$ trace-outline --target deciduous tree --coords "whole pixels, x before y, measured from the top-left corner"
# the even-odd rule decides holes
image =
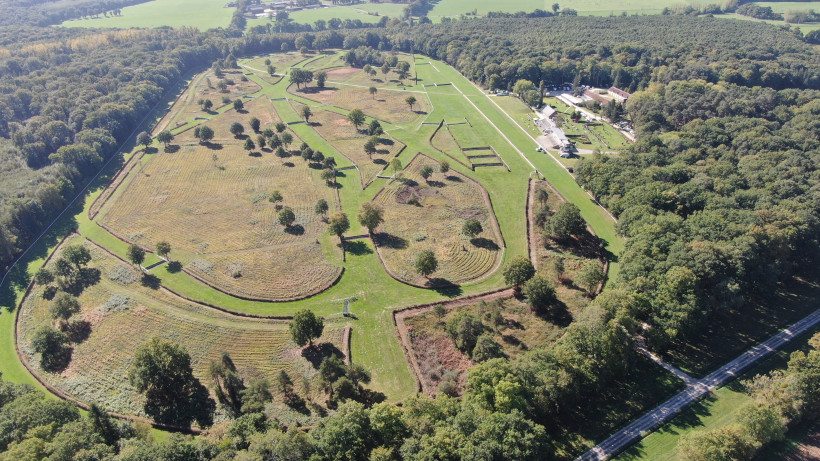
[[[516,292],[520,292],[521,286],[529,280],[535,275],[535,269],[531,261],[527,258],[523,256],[517,256],[503,269],[503,274],[506,283],[514,286]]]
[[[141,265],[145,258],[145,250],[139,246],[135,244],[131,244],[128,249],[127,254],[128,259],[137,266]]]
[[[294,314],[293,318],[289,323],[289,329],[294,342],[301,347],[307,344],[311,347],[313,346],[313,340],[319,338],[322,334],[324,326],[323,319],[316,316],[313,312],[308,309],[303,309]]]
[[[368,230],[369,234],[373,234],[374,230],[384,221],[382,208],[370,202],[364,202],[361,206],[358,215],[358,219],[361,225],[365,226]]]
[[[438,262],[434,253],[429,250],[422,250],[417,256],[414,263],[414,267],[417,273],[422,276],[427,278],[437,270],[438,266]]]
[[[361,125],[365,123],[366,117],[363,111],[359,109],[355,109],[350,111],[346,119],[358,130]]]

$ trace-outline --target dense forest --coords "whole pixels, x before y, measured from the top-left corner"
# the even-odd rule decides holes
[[[218,46],[205,41],[205,37],[196,30],[166,30],[95,33],[68,30],[27,28],[0,28],[0,41],[6,43],[0,63],[0,168],[3,172],[0,183],[0,267],[6,267],[20,250],[26,247],[67,203],[87,180],[95,175],[101,165],[131,133],[162,97],[186,72],[207,65],[223,54]],[[15,36],[23,41],[11,42]]]
[[[153,445],[145,427],[114,423],[96,410],[82,417],[73,406],[48,400],[28,387],[0,382],[0,451],[0,460],[40,454],[58,459],[516,459],[551,459],[566,427],[578,424],[579,411],[599,402],[604,390],[634,374],[639,365],[632,349],[632,335],[643,327],[652,347],[660,352],[727,310],[742,310],[746,299],[770,292],[778,282],[814,263],[819,254],[820,196],[817,169],[820,158],[820,53],[791,32],[766,25],[701,17],[665,16],[601,18],[561,16],[518,19],[481,19],[415,26],[395,22],[384,28],[315,31],[303,34],[281,34],[267,28],[237,38],[242,19],[236,18],[233,31],[158,30],[97,33],[40,28],[0,28],[0,199],[0,266],[5,268],[111,155],[182,76],[219,60],[229,66],[233,57],[287,49],[346,48],[351,65],[379,64],[390,50],[419,52],[444,60],[481,85],[509,89],[518,81],[615,85],[636,93],[626,108],[641,139],[620,157],[598,156],[580,164],[577,180],[619,218],[618,231],[628,239],[619,278],[599,296],[553,347],[530,351],[515,361],[491,359],[470,370],[463,399],[414,397],[400,407],[386,402],[369,407],[350,400],[311,431],[285,427],[252,410],[203,438],[174,437]],[[792,360],[801,396],[817,392],[820,355],[815,352]],[[806,417],[818,414],[807,405]]]

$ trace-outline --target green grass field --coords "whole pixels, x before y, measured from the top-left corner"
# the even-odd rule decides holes
[[[501,2],[494,0],[440,0],[427,15],[434,22],[440,22],[443,17],[457,18],[463,15],[468,15],[475,11],[479,16],[498,11],[513,13],[521,11],[529,12],[540,9],[550,12],[555,1],[537,0],[512,0]],[[398,4],[386,3],[364,3],[353,5],[298,11],[289,14],[293,22],[311,24],[318,20],[328,20],[333,18],[359,20],[366,23],[377,23],[382,16],[401,17],[406,4]],[[677,1],[673,0],[619,0],[612,2],[601,0],[577,0],[570,3],[557,2],[561,7],[574,9],[581,15],[607,16],[624,13],[631,14],[658,14],[666,7],[672,7],[684,4],[698,5],[708,3],[708,1],[692,0]],[[267,17],[247,21],[249,26],[263,25],[271,22]],[[330,1],[324,3],[330,6]]]
[[[773,20],[762,20],[732,13],[732,14],[715,15],[717,17],[727,19],[750,21],[754,21],[779,26],[783,26],[798,27],[804,34],[816,30],[820,30],[820,22],[800,24],[787,24],[783,21]],[[775,5],[778,3],[770,2],[770,5]],[[813,2],[804,4],[807,5],[818,2]],[[797,2],[788,2],[792,4]]]
[[[165,26],[176,27],[188,26],[205,30],[213,28],[225,27],[229,25],[234,9],[225,6],[226,0],[153,0],[148,2],[123,8],[120,16],[105,16],[67,21],[60,25],[64,27],[107,28],[149,28]]]
[[[816,11],[820,10],[820,1],[811,1],[807,2],[754,2],[761,7],[771,7],[775,13],[784,13],[788,10],[808,10],[812,9]]]

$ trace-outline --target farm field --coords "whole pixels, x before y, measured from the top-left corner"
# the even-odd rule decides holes
[[[166,26],[171,27],[194,27],[204,30],[228,26],[235,8],[227,8],[224,0],[152,0],[145,3],[124,7],[120,16],[100,16],[93,18],[71,20],[62,23],[60,27],[105,28],[149,28]]]
[[[552,3],[547,3],[540,0],[514,0],[503,2],[492,0],[439,0],[428,13],[428,17],[434,22],[440,22],[442,17],[458,18],[465,14],[468,19],[473,12],[480,16],[497,11],[512,13],[523,11],[529,12],[539,9],[551,11]],[[406,4],[381,3],[363,3],[354,5],[298,11],[290,13],[290,19],[295,22],[304,24],[322,20],[326,21],[333,18],[356,20],[360,20],[364,23],[377,23],[382,16],[401,17]],[[619,0],[615,2],[607,2],[600,0],[581,0],[565,5],[561,5],[562,8],[571,8],[577,11],[579,15],[587,15],[606,16],[625,12],[629,14],[660,14],[664,7],[672,7],[682,4],[671,0]],[[248,20],[249,27],[270,23],[268,17]],[[688,0],[683,3],[690,5],[701,5],[709,2],[694,0]],[[330,1],[324,3],[330,6]]]
[[[268,101],[261,97],[248,105],[248,113],[240,114],[233,110],[217,116],[207,123],[216,132],[213,144],[201,145],[192,135],[192,129],[180,134],[175,141],[180,147],[178,152],[156,154],[126,180],[101,213],[100,222],[117,235],[152,250],[160,240],[168,241],[172,245],[174,259],[182,263],[183,269],[233,295],[266,300],[281,300],[302,297],[322,290],[337,280],[341,273],[341,268],[327,261],[325,252],[334,252],[324,233],[324,225],[314,211],[314,204],[321,199],[335,205],[335,197],[319,177],[319,169],[311,168],[302,160],[281,162],[269,150],[252,157],[240,147],[240,141],[228,132],[228,125],[237,120],[245,121],[255,114],[266,127],[273,122]],[[296,215],[295,224],[285,227],[278,223],[278,207],[290,207]],[[274,190],[280,190],[284,198],[281,203],[273,204],[267,199]]]
[[[481,186],[456,172],[439,173],[439,163],[427,156],[419,155],[405,168],[400,179],[391,182],[373,200],[384,209],[385,220],[378,230],[375,237],[379,254],[389,272],[402,281],[420,286],[458,284],[481,277],[495,268],[500,260],[504,245],[503,240],[496,230],[495,217],[486,193]],[[433,251],[438,261],[438,267],[432,279],[416,275],[413,265],[415,257],[423,250]],[[471,240],[461,235],[461,225],[468,219],[478,220],[484,230]],[[427,181],[419,174],[424,167],[432,167],[436,172]],[[423,228],[418,227],[420,222],[424,222]]]
[[[230,354],[243,378],[264,377],[272,380],[280,370],[286,370],[294,379],[318,382],[318,372],[292,341],[285,322],[278,320],[250,319],[233,316],[185,300],[163,289],[157,288],[133,266],[114,257],[105,250],[78,235],[68,239],[64,245],[83,245],[91,251],[92,259],[87,268],[98,273],[98,280],[84,288],[78,298],[82,310],[72,318],[86,323],[89,334],[74,341],[72,354],[67,366],[58,372],[44,372],[40,367],[38,358],[28,347],[33,332],[43,326],[55,323],[49,312],[50,301],[43,298],[44,287],[38,285],[22,306],[20,329],[20,346],[30,363],[49,384],[82,401],[101,403],[107,410],[125,414],[144,415],[144,399],[128,382],[128,371],[135,348],[154,337],[161,337],[183,345],[191,355],[195,375],[204,385],[211,387],[208,368],[211,361],[218,360],[224,351]],[[341,350],[343,322],[328,325],[317,344],[327,343],[322,350]],[[319,398],[321,393],[316,392],[303,397]],[[321,389],[315,382],[311,389]]]
[[[787,26],[800,29],[804,34],[816,30],[820,30],[820,22],[814,22],[799,24],[788,24],[783,21],[775,20],[763,20],[737,14],[733,13],[727,14],[715,15],[715,17],[731,20],[756,21],[782,27]],[[767,2],[766,4],[773,7],[773,11],[779,11],[772,6],[777,4],[776,2]],[[803,3],[803,5],[810,5],[818,2],[810,2],[808,3]],[[808,9],[812,7],[806,6],[798,9]],[[790,3],[797,3],[795,2],[787,2]],[[817,9],[817,7],[813,7],[813,8]]]

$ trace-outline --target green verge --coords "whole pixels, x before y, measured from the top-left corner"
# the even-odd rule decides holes
[[[746,371],[735,380],[686,409],[673,420],[657,429],[638,443],[617,457],[615,461],[635,461],[639,460],[670,461],[677,459],[677,445],[681,436],[697,430],[714,430],[736,422],[738,409],[753,399],[744,392],[741,381],[763,373],[785,368],[792,351],[809,349],[808,341],[820,328],[815,328]],[[807,435],[810,426],[803,424],[796,426],[790,430],[785,441],[776,443],[763,449],[755,459],[778,459]]]

